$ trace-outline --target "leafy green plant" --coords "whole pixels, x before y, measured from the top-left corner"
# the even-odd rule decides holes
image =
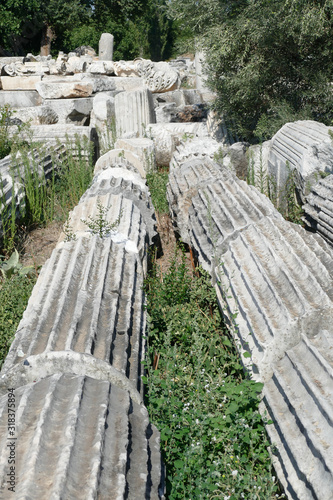
[[[29,273],[29,276],[24,276],[17,274],[13,274],[10,278],[3,281],[0,285],[0,367],[2,364],[7,354],[21,318],[26,307],[34,285],[38,276]]]
[[[250,152],[249,156],[249,160],[247,176],[247,183],[250,185],[255,186],[255,165],[253,152]]]
[[[269,197],[269,198],[277,209],[286,220],[302,225],[302,218],[303,212],[302,208],[297,202],[295,186],[295,170],[290,168],[290,164],[287,160],[286,165],[288,171],[288,175],[283,189],[278,189],[276,179],[271,175],[267,175],[264,166],[262,156],[262,145],[260,145],[259,156],[259,168],[256,173],[254,162],[253,154],[250,153],[248,170],[247,183],[254,186],[263,194]]]
[[[226,150],[221,147],[219,147],[218,151],[214,153],[213,160],[221,166],[223,166],[223,162],[224,158],[225,157],[227,153]]]
[[[29,150],[22,150],[19,155],[12,155],[12,179],[18,178],[25,191],[25,195],[24,202],[21,209],[20,217],[28,227],[40,226],[53,219],[54,201],[55,165],[53,164],[51,178],[46,179],[44,171],[42,166],[44,159],[47,155],[45,148],[39,146]]]
[[[261,143],[259,146],[259,167],[256,172],[255,165],[254,156],[253,152],[250,152],[249,157],[249,161],[247,179],[247,183],[254,186],[263,194],[269,197],[269,177],[264,166],[263,157],[263,148]]]
[[[29,275],[35,271],[33,266],[28,266],[24,267],[19,261],[19,254],[16,249],[15,249],[9,259],[1,262],[1,256],[0,259],[0,270],[1,274],[4,279],[8,279],[12,277],[12,275],[17,274],[21,276]]]
[[[181,140],[184,142],[188,142],[187,141],[192,139],[194,138],[194,134],[189,133],[185,132],[182,136]]]
[[[152,199],[152,202],[156,211],[159,213],[169,213],[169,209],[168,202],[166,196],[166,187],[168,180],[168,172],[169,168],[167,167],[161,167],[159,170],[150,172],[146,174],[147,183],[149,187]]]
[[[67,219],[67,220],[64,225],[63,229],[65,234],[65,238],[64,241],[66,242],[71,241],[75,241],[76,239],[76,234],[74,233],[70,223],[70,219]]]
[[[106,218],[108,211],[110,207],[104,207],[98,199],[97,206],[97,215],[94,217],[89,216],[88,219],[81,219],[82,222],[87,225],[92,233],[98,235],[102,238],[106,236],[118,226],[120,222],[122,214],[122,210],[118,217],[114,222],[110,223]]]
[[[295,169],[290,168],[289,162],[287,162],[288,176],[282,193],[281,200],[281,212],[284,217],[291,222],[299,224],[302,224],[302,220],[303,210],[301,206],[297,202],[295,188]]]
[[[77,203],[90,184],[93,176],[93,152],[91,143],[87,139],[76,137],[74,141],[67,139],[64,152],[59,154],[55,151],[46,152],[44,148],[39,145],[34,144],[30,150],[26,148],[22,149],[19,155],[13,155],[11,173],[13,186],[18,181],[24,188],[24,195],[19,207],[16,206],[18,196],[12,196],[11,203],[7,204],[4,183],[0,176],[0,199],[2,242],[3,253],[10,254],[19,243],[20,227],[29,229],[42,226],[54,219],[62,221],[66,219],[68,213]],[[52,164],[52,171],[46,180],[42,164],[47,155],[51,156],[49,160]]]
[[[55,161],[56,177],[54,186],[55,194],[55,202],[54,213],[59,220],[66,220],[68,213],[73,207],[77,205],[81,197],[91,183],[93,177],[94,159],[93,144],[85,137],[81,137],[77,135],[74,140],[66,139],[66,155]]]
[[[161,432],[161,446],[167,472],[167,494],[169,499],[200,498],[256,499],[261,498],[270,499],[280,495],[279,487],[273,475],[268,449],[269,443],[258,407],[262,384],[256,383],[244,374],[241,361],[232,339],[221,319],[214,290],[211,285],[209,276],[199,268],[193,276],[187,269],[184,253],[177,252],[171,261],[169,270],[163,276],[156,265],[146,282],[149,322],[148,351],[146,364],[147,406],[151,419]]]
[[[16,201],[15,196],[12,196],[9,204],[7,204],[5,189],[5,183],[0,174],[0,214],[1,218],[0,223],[1,235],[3,251],[7,254],[9,254],[14,250],[17,237],[16,208]],[[14,186],[15,181],[12,176],[12,185]]]

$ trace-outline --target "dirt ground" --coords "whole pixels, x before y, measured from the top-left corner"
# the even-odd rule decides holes
[[[23,244],[23,253],[20,259],[21,263],[25,266],[33,265],[37,269],[45,263],[51,255],[52,252],[56,245],[64,223],[55,221],[43,228],[38,228],[26,234]]]
[[[157,229],[159,233],[163,254],[157,259],[157,263],[159,266],[162,274],[164,274],[168,269],[170,265],[170,261],[174,258],[177,243],[177,239],[175,234],[170,216],[167,214],[162,214],[160,215],[156,214],[157,224]],[[186,251],[186,263],[189,269],[189,270],[193,269],[192,259],[189,251]]]
[[[53,222],[46,227],[33,230],[25,236],[23,244],[23,254],[20,259],[21,263],[25,266],[33,265],[37,269],[44,265],[46,261],[50,256],[57,243],[59,236],[62,231],[63,224],[60,222]],[[157,229],[159,233],[163,252],[163,255],[158,258],[157,262],[163,274],[166,272],[172,259],[175,255],[176,239],[171,220],[168,214],[156,215],[157,223]],[[189,269],[192,268],[190,252],[186,252],[186,258]]]

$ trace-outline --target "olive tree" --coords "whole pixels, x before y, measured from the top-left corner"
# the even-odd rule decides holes
[[[217,92],[215,108],[228,116],[237,134],[249,140],[269,138],[285,121],[303,118],[311,118],[330,124],[333,118],[332,95],[333,65],[333,0],[231,0],[227,2],[220,0],[171,0],[169,14],[186,26],[190,26],[198,45],[203,47],[206,57],[206,70],[210,87]]]

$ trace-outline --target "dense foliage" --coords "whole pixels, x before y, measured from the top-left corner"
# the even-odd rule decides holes
[[[161,432],[161,447],[167,473],[167,494],[169,499],[204,499],[222,498],[231,500],[263,498],[267,499],[281,498],[274,476],[268,451],[269,444],[258,406],[262,384],[256,383],[244,375],[240,359],[230,337],[221,320],[214,291],[210,284],[210,279],[202,270],[191,275],[181,254],[176,253],[167,272],[162,275],[156,265],[146,282],[147,289],[149,324],[149,352],[147,362],[147,406],[151,419]]]
[[[38,52],[48,41],[54,53],[60,50],[70,51],[81,45],[90,45],[97,51],[101,33],[108,32],[114,34],[114,59],[128,59],[140,56],[157,60],[170,58],[174,35],[173,23],[166,15],[166,0],[94,0],[73,0],[67,3],[60,0],[4,0],[0,5],[0,55],[7,53],[25,55],[28,51]]]
[[[270,136],[287,121],[306,118],[319,120],[330,125],[333,117],[333,103],[331,82],[333,78],[333,0],[171,0],[170,5],[170,14],[188,29],[190,27],[199,47],[203,48],[206,55],[209,85],[217,92],[218,97],[215,105],[218,110],[225,113],[239,136],[251,140],[255,137],[264,139]]]

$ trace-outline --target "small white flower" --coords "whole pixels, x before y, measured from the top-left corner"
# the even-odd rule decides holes
[[[232,474],[233,477],[236,477],[238,473],[238,470],[233,470],[231,474]]]
[[[198,419],[196,419],[195,423],[196,421],[196,424],[199,424],[200,423]]]

